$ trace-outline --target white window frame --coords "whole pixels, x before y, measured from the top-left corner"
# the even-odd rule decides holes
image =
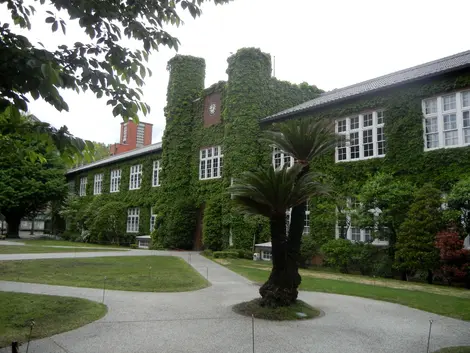
[[[127,233],[138,233],[139,231],[140,208],[136,207],[132,207],[134,208],[128,208],[127,225],[126,229]]]
[[[161,160],[157,160],[153,162],[153,166],[152,183],[152,187],[156,187],[161,185],[160,182],[160,177],[162,168],[161,164],[162,166]]]
[[[470,136],[470,125],[465,126],[464,115],[468,116],[468,124],[470,124],[470,97],[467,102],[468,106],[464,106],[464,95],[470,95],[470,90],[465,90],[427,98],[422,101],[423,123],[423,129],[424,151],[429,151],[444,148],[452,148],[468,146],[470,145],[470,137],[468,138],[468,142],[465,142],[465,132],[469,131],[468,136]],[[445,125],[444,120],[446,116],[455,114],[456,120],[456,127],[445,130]],[[457,137],[456,144],[446,145],[446,132],[457,132]],[[431,119],[436,119],[437,131],[435,132],[426,132],[426,121]],[[437,135],[437,145],[432,147],[428,147],[427,135],[431,134]],[[449,97],[455,98],[455,109],[452,108],[445,110],[445,99]],[[426,112],[426,104],[431,102],[435,102],[436,111]]]
[[[103,174],[104,173],[94,174],[94,195],[100,195],[102,192]]]
[[[113,193],[121,191],[120,190],[121,176],[122,170],[120,169],[115,169],[110,171],[110,193]]]
[[[210,146],[212,147],[202,148],[200,151],[199,176],[199,180],[218,179],[222,177],[223,169],[223,151],[221,146]],[[213,166],[216,165],[216,167]]]
[[[307,201],[306,205],[306,209],[305,211],[304,222],[303,235],[307,235],[310,234],[310,215],[309,204]]]
[[[137,164],[139,165],[135,165],[131,166],[130,171],[129,186],[129,190],[136,190],[140,189],[142,181],[142,164]]]
[[[262,260],[271,261],[272,259],[272,251],[266,250],[261,250],[261,258]]]
[[[80,180],[79,196],[86,196],[86,195],[87,177],[85,176],[86,177],[81,177]]]
[[[294,164],[294,158],[290,154],[286,153],[278,148],[274,146],[273,145],[272,158],[272,165],[274,169],[283,169],[286,164],[287,168],[291,168]]]
[[[385,156],[386,150],[384,128],[384,122],[385,110],[374,110],[352,115],[347,117],[339,118],[335,120],[335,132],[343,138],[335,148],[335,162],[347,162],[359,160],[365,160],[375,158],[381,158]],[[368,138],[371,131],[370,141],[365,144],[366,133]],[[370,115],[372,115],[372,121],[370,125],[364,126],[366,122],[369,123],[370,119]],[[368,151],[372,151],[372,155],[364,156]],[[339,158],[340,151],[342,156],[345,152],[345,158]],[[373,149],[364,149],[371,144]],[[383,140],[377,140],[381,136]],[[355,135],[353,139],[353,134]]]
[[[152,233],[154,229],[155,225],[156,217],[157,219],[157,214],[154,213],[154,209],[155,208],[151,207],[150,212],[150,233]]]

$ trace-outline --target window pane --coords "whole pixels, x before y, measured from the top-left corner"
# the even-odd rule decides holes
[[[377,124],[383,124],[384,122],[384,112],[382,111],[378,111],[377,114]]]
[[[359,116],[357,116],[352,118],[351,119],[351,130],[356,129],[360,128],[359,127]]]
[[[352,159],[356,159],[360,157],[359,142],[359,132],[355,132],[350,134],[350,158]]]
[[[469,127],[470,127],[470,112],[468,111],[464,112],[463,113],[463,124],[464,128]]]
[[[464,136],[464,143],[468,144],[469,142],[470,144],[470,128],[467,128],[463,130]]]
[[[355,241],[360,241],[360,228],[356,227],[352,227],[351,229],[352,233],[352,240]]]
[[[458,133],[455,129],[454,131],[445,132],[444,134],[445,140],[445,144],[446,146],[450,146],[457,145],[458,143]]]
[[[425,100],[425,114],[433,114],[437,113],[437,98],[433,98],[435,99],[429,99]]]
[[[462,93],[462,107],[470,107],[470,91],[467,91]]]
[[[438,131],[437,122],[437,118],[435,117],[431,118],[427,118],[426,121],[426,133],[434,133]]]
[[[363,117],[363,127],[365,127],[372,126],[373,122],[373,114],[371,113],[367,114],[364,114]]]
[[[207,155],[208,159],[210,157],[212,157],[212,148],[208,148],[210,149],[207,149]]]
[[[457,129],[457,127],[456,114],[448,114],[443,116],[444,124],[444,130],[448,130]]]
[[[346,148],[344,147],[340,148],[338,148],[338,160],[346,160]]]
[[[338,120],[337,123],[337,130],[338,134],[340,132],[345,132],[346,130],[346,119],[342,119],[344,120]]]
[[[426,144],[427,148],[434,148],[439,147],[439,140],[437,132],[432,134],[427,134],[426,137]]]
[[[454,109],[456,109],[456,97],[454,93],[453,95],[445,96],[443,98],[443,110],[446,111]]]

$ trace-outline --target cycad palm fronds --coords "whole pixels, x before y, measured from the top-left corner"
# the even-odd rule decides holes
[[[242,212],[252,214],[260,214],[267,217],[277,214],[283,214],[289,208],[307,201],[308,198],[315,195],[325,194],[329,191],[326,186],[315,180],[320,175],[317,173],[307,173],[299,178],[297,178],[302,168],[300,165],[296,165],[291,168],[285,168],[278,170],[271,168],[264,169],[260,168],[254,171],[243,173],[241,177],[235,180],[233,185],[227,190],[231,193],[232,197]]]
[[[286,153],[290,154],[301,164],[305,164],[333,149],[336,145],[338,141],[338,137],[335,133],[334,126],[332,122],[325,120],[318,120],[314,121],[310,119],[303,119],[299,120],[292,120],[281,124],[275,125],[276,131],[270,130],[265,132],[264,140],[274,145]]]

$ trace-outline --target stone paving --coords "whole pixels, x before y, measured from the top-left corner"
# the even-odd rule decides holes
[[[29,349],[30,353],[61,353],[66,352],[81,353],[96,352],[135,353],[158,352],[232,353],[252,352],[251,319],[234,314],[230,308],[233,304],[256,297],[258,287],[243,277],[195,253],[132,250],[128,252],[29,254],[0,255],[0,260],[76,257],[153,255],[172,255],[182,257],[204,276],[208,275],[212,286],[198,291],[177,293],[147,293],[116,291],[106,291],[105,302],[109,310],[107,315],[101,319],[75,330],[32,342]],[[430,352],[446,346],[470,345],[470,323],[445,317],[390,303],[349,296],[310,292],[301,292],[300,298],[323,311],[325,315],[314,320],[294,322],[271,322],[255,319],[255,352],[285,352],[289,353],[300,352],[322,353],[327,352],[350,353],[425,353],[430,318],[433,322]],[[90,299],[101,302],[103,290],[0,281],[0,290],[70,296]],[[0,353],[7,353],[10,349],[2,349]]]

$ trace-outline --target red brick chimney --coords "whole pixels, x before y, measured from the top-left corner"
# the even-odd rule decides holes
[[[114,155],[129,151],[149,145],[152,143],[152,130],[153,124],[143,122],[139,122],[139,124],[136,124],[132,121],[128,121],[127,123],[123,122],[121,124],[120,139],[120,143],[114,144],[110,146],[110,154]]]

